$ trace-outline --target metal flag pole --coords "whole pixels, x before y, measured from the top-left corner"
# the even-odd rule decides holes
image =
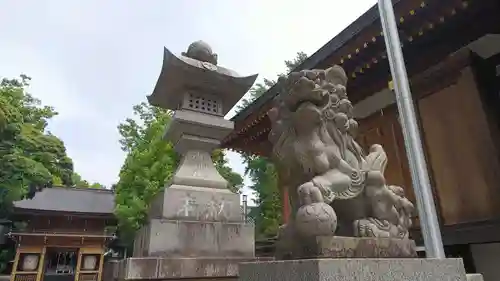
[[[386,48],[392,76],[399,114],[401,119],[401,124],[405,142],[417,204],[427,257],[434,258],[445,258],[439,223],[437,216],[428,173],[415,112],[406,69],[393,8],[392,0],[378,0],[378,6],[385,40]]]

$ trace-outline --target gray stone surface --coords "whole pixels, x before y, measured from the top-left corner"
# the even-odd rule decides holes
[[[177,143],[183,134],[194,135],[207,138],[220,140],[226,137],[234,128],[234,123],[219,116],[216,116],[202,112],[181,109],[176,111],[168,128],[165,133],[164,138],[175,143]]]
[[[246,93],[256,80],[257,75],[242,77],[235,72],[226,68],[216,65],[209,61],[200,61],[194,58],[197,56],[177,56],[165,48],[162,69],[156,85],[152,95],[148,96],[148,100],[150,104],[164,108],[176,110],[184,98],[187,89],[201,89],[213,95],[217,95],[223,108],[222,115],[225,115],[241,98]],[[211,53],[211,49],[206,51]]]
[[[238,277],[238,264],[242,262],[254,261],[256,258],[209,258],[205,257],[187,258],[155,258],[146,257],[144,258],[130,258],[120,262],[120,274],[117,279],[124,280],[153,279],[179,279],[183,278],[224,277]]]
[[[206,222],[196,221],[183,221],[160,219],[152,219],[149,224],[143,227],[142,234],[144,238],[142,244],[134,250],[134,256],[188,257],[202,256],[214,257],[253,257],[255,253],[254,238],[254,228],[252,224],[240,223]],[[136,241],[141,241],[140,236]]]
[[[218,172],[211,159],[211,153],[207,151],[195,150],[191,150],[184,154],[180,164],[177,170],[171,180],[170,185],[180,185],[222,189],[227,189],[228,183]],[[197,145],[192,142],[191,147],[195,147]]]
[[[301,241],[296,242],[290,241],[278,241],[276,255],[277,259],[292,259],[315,258],[416,258],[417,256],[415,241],[407,239],[387,238],[364,237],[362,238],[352,237],[330,236],[319,236],[317,237],[307,237],[295,238]]]
[[[338,235],[360,237],[379,237],[408,238],[414,206],[405,196],[403,188],[387,183],[384,174],[388,159],[385,150],[379,145],[372,145],[366,153],[355,140],[359,125],[353,117],[353,106],[348,96],[347,87],[347,73],[339,66],[335,65],[326,69],[316,69],[293,72],[280,81],[281,90],[274,107],[267,112],[272,126],[267,138],[273,146],[273,158],[287,176],[286,183],[293,189],[290,194],[296,193],[291,202],[293,216],[286,227],[292,227],[304,236],[317,236]]]
[[[238,222],[243,222],[243,218],[241,212],[239,195],[232,192],[227,189],[218,189],[178,185],[171,185],[162,192],[156,195],[150,207],[149,214],[149,219],[156,219],[161,218],[177,220],[198,221],[215,221]]]
[[[482,275],[483,274],[467,274],[467,281],[484,281],[484,279]]]
[[[119,276],[120,272],[120,260],[116,260],[112,259],[114,260],[109,260],[105,261],[103,265],[102,280],[104,281],[108,281],[117,280]]]
[[[466,281],[467,279],[462,260],[460,259],[443,259],[439,260],[435,259],[312,259],[308,260],[302,260],[263,262],[241,263],[239,269],[239,281],[327,281],[395,281]]]
[[[185,144],[186,140],[184,136],[193,136],[201,139],[214,140],[205,144],[201,147],[197,147],[197,150],[210,151],[218,147],[221,140],[227,136],[233,129],[234,123],[223,118],[222,117],[186,109],[182,109],[176,111],[169,126],[166,131],[164,137],[167,140],[172,142],[177,152],[182,153],[186,152],[186,147],[191,147]],[[196,148],[195,146],[190,149]]]

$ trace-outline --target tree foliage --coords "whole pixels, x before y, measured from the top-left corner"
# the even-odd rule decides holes
[[[142,103],[133,107],[134,117],[128,118],[117,127],[121,136],[120,143],[121,147],[127,154],[125,161],[121,169],[118,183],[114,186],[116,205],[115,212],[118,218],[120,231],[125,240],[133,239],[133,234],[145,223],[147,209],[153,197],[164,187],[166,182],[173,176],[179,162],[179,157],[175,152],[171,143],[167,142],[162,139],[166,127],[171,119],[171,112]],[[212,157],[218,170],[228,181],[232,190],[237,191],[241,188],[243,181],[242,176],[234,172],[227,164],[224,153],[220,150],[215,150]]]
[[[108,188],[107,187],[97,182],[91,183],[86,180],[82,179],[82,178],[78,173],[74,172],[72,176],[72,180],[75,187],[84,188],[104,189]]]
[[[257,238],[269,237],[276,235],[277,231],[282,219],[281,216],[282,205],[277,181],[277,173],[275,167],[269,159],[263,157],[250,155],[243,155],[244,161],[246,165],[246,169],[245,174],[249,176],[252,182],[250,188],[254,190],[257,196],[256,203],[257,207],[253,209],[250,215],[254,218]],[[250,91],[250,97],[244,100],[239,107],[239,110],[242,110],[251,104],[271,87],[277,83],[274,80],[264,79],[262,83],[257,83]],[[284,62],[287,70],[287,74],[279,74],[278,78],[286,75],[307,59],[308,55],[303,52],[298,52],[293,60],[288,60]]]
[[[258,156],[244,156],[244,160],[246,165],[246,174],[249,176],[252,183],[250,188],[256,191],[257,197],[255,203],[257,207],[252,209],[249,215],[253,218],[255,225],[256,237],[257,239],[274,236],[281,222],[281,212],[282,208],[281,203],[277,180],[278,180],[277,174],[274,165],[266,158]]]
[[[64,144],[60,139],[46,130],[48,121],[58,113],[50,106],[42,106],[40,101],[25,91],[29,84],[30,78],[22,74],[19,79],[2,79],[0,83],[0,217],[7,215],[13,201],[21,199],[28,191],[28,186],[43,186],[50,185],[55,182],[68,186],[72,186],[73,164],[72,160],[67,156]]]
[[[58,114],[52,107],[42,105],[41,101],[29,94],[27,90],[30,79],[27,75],[22,75],[15,79],[0,78],[0,219],[9,217],[14,201],[33,196],[35,192],[45,187],[49,187],[55,184],[69,186],[73,186],[73,163],[66,153],[65,145],[59,138],[47,131],[47,125],[50,119]],[[12,246],[0,250],[0,273],[13,254],[13,244]]]

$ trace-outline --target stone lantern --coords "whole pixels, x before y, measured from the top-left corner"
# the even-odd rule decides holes
[[[218,147],[221,140],[233,130],[233,123],[223,118],[251,87],[256,79],[257,75],[242,77],[233,71],[217,65],[217,56],[205,42],[197,41],[190,45],[187,52],[178,57],[165,48],[162,70],[154,91],[148,98],[151,105],[175,111],[172,121],[165,134],[165,139],[173,143],[177,152],[183,156],[180,167],[173,178],[171,184],[223,189],[227,187],[227,181],[220,176],[213,165],[210,155],[213,149]]]
[[[218,173],[211,159],[211,153],[233,129],[233,122],[224,119],[224,115],[238,102],[254,83],[257,75],[243,77],[230,70],[217,65],[217,56],[206,43],[199,41],[190,45],[186,53],[177,56],[165,49],[162,69],[153,93],[148,98],[149,104],[174,111],[173,117],[164,135],[165,140],[173,143],[175,149],[182,157],[180,165],[163,192],[157,194],[150,206],[147,224],[140,229],[135,238],[133,257],[120,262],[119,273],[115,278],[122,280],[153,279],[161,280],[172,279],[225,278],[236,280],[238,273],[238,263],[255,260],[254,226],[244,221],[241,211],[239,196],[228,189],[228,182]]]

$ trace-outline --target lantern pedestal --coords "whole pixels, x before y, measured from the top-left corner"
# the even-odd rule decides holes
[[[240,204],[239,195],[228,190],[228,183],[218,172],[211,158],[211,153],[233,129],[233,122],[224,119],[224,116],[249,89],[257,76],[241,77],[234,72],[216,65],[217,57],[204,42],[194,42],[183,56],[176,56],[165,49],[164,64],[154,92],[148,99],[152,105],[176,111],[164,135],[166,141],[172,142],[174,148],[182,157],[181,163],[163,192],[157,194],[150,205],[147,224],[136,234],[133,257],[120,262],[115,279],[124,280],[152,279],[156,280],[175,279],[212,279],[236,280],[238,275],[238,263],[246,261],[255,261],[254,225],[245,223]]]

